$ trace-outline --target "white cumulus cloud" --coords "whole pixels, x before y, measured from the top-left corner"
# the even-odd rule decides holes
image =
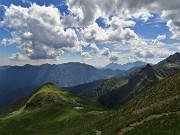
[[[10,60],[15,61],[22,61],[27,59],[27,57],[22,54],[21,54],[18,52],[13,54],[11,55],[13,56],[9,57]]]
[[[5,38],[4,37],[1,41],[1,45],[7,45],[7,39]]]
[[[180,9],[178,10],[163,10],[162,15],[161,14],[162,19],[168,20],[167,21],[167,26],[171,29],[169,29],[172,33],[173,34],[172,37],[173,39],[177,39],[180,40],[180,13],[179,15]]]
[[[84,38],[87,42],[105,42],[109,41],[114,42],[128,42],[132,39],[134,39],[138,37],[134,32],[134,31],[129,28],[123,28],[124,24],[125,26],[124,22],[123,24],[121,23],[118,27],[118,24],[113,24],[113,27],[107,28],[108,29],[104,29],[100,27],[99,27],[97,23],[94,23],[85,28],[82,32],[82,34]]]
[[[52,6],[40,6],[36,4],[32,4],[29,8],[25,8],[20,6],[11,5],[10,7],[6,7],[5,10],[4,19],[1,23],[4,27],[8,27],[16,29],[15,30],[12,35],[12,39],[13,43],[18,43],[20,48],[24,51],[29,58],[34,59],[54,59],[61,55],[65,49],[70,48],[76,47],[80,45],[78,39],[78,38],[74,30],[70,28],[65,30],[63,25],[60,19],[60,13],[58,9],[51,5]]]

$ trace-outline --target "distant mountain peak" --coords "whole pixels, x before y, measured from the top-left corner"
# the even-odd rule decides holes
[[[175,63],[173,64],[178,63],[180,63],[180,53],[179,52],[175,52],[177,53],[171,55],[157,64],[158,65],[164,65],[168,63],[170,64]]]
[[[129,62],[125,64],[121,65],[122,64],[118,64],[114,62],[112,62],[104,67],[105,69],[109,68],[110,69],[116,70],[117,69],[124,70],[128,70],[135,67],[139,67],[143,66],[147,64],[146,62],[136,61],[134,62]]]
[[[144,67],[149,69],[150,68],[154,68],[149,64],[148,64]]]
[[[180,55],[180,52],[174,52],[176,53],[172,54],[173,55]]]
[[[118,66],[121,65],[114,62],[109,63],[108,65],[114,66]]]
[[[169,56],[167,59],[175,60],[179,60],[180,62],[180,53],[178,52],[177,52],[174,54]]]

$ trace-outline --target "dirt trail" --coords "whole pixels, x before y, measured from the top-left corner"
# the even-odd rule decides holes
[[[122,135],[126,132],[131,130],[135,127],[143,124],[144,122],[149,121],[155,118],[159,118],[159,117],[172,114],[179,113],[180,113],[180,111],[176,112],[163,113],[155,115],[155,114],[149,116],[144,119],[140,120],[142,121],[137,121],[133,123],[132,123],[127,127],[124,128],[120,130],[121,131],[115,134],[116,135]]]

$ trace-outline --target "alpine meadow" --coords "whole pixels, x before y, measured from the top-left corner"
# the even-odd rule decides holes
[[[180,0],[67,0],[0,0],[0,112],[0,135],[180,135],[180,13]]]

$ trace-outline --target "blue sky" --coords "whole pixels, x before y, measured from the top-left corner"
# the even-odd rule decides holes
[[[52,1],[50,0],[31,0],[32,3],[37,3],[37,4],[42,6],[45,5],[47,6],[52,5],[52,4],[56,6],[62,14],[67,13],[68,11],[67,7],[66,2],[65,0],[53,0],[53,4]],[[30,4],[26,2],[24,2],[21,0],[0,0],[1,7],[0,10],[0,20],[3,21],[4,12],[4,8],[1,6],[5,6],[9,7],[12,4],[18,6],[26,7],[30,7]],[[0,53],[1,57],[10,57],[12,53],[17,53],[15,52],[20,51],[16,46],[16,44],[15,44],[12,46],[3,46],[1,43],[0,48]],[[0,41],[4,38],[10,38],[11,36],[12,35],[9,33],[13,31],[11,29],[3,28],[5,27],[0,27]]]
[[[121,64],[138,60],[142,61],[146,61],[151,63],[155,63],[180,50],[180,32],[175,27],[179,27],[177,21],[179,9],[164,1],[164,5],[162,6],[161,0],[156,3],[156,10],[152,10],[151,3],[148,4],[151,6],[135,3],[133,7],[129,7],[133,3],[130,1],[122,2],[122,7],[118,7],[118,0],[106,0],[105,4],[109,5],[108,8],[97,1],[89,1],[85,2],[82,0],[78,1],[52,0],[15,0],[0,0],[0,42],[0,62],[4,65],[8,64],[13,65],[22,65],[27,63],[31,64],[54,63],[61,63],[73,61],[81,62],[100,67],[105,65],[113,61]],[[175,0],[171,1],[179,4],[179,2]],[[171,14],[173,14],[173,19]]]

